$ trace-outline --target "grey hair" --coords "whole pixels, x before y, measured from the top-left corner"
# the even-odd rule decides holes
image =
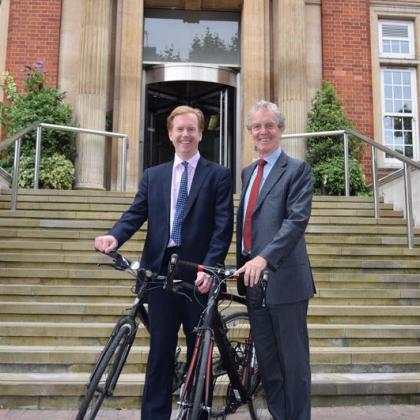
[[[248,113],[246,121],[246,126],[249,131],[252,127],[252,118],[255,113],[260,110],[263,109],[273,112],[278,122],[278,128],[284,128],[286,119],[284,115],[280,111],[276,104],[265,100],[259,100],[256,104],[252,106]]]

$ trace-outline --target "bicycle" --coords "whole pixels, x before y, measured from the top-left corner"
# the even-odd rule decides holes
[[[181,386],[180,396],[175,420],[191,420],[217,418],[225,419],[228,414],[232,414],[242,405],[247,405],[252,420],[271,419],[262,387],[252,336],[250,331],[248,314],[244,311],[238,312],[222,317],[220,307],[220,303],[235,302],[246,306],[245,298],[222,291],[223,287],[229,279],[233,279],[234,270],[215,267],[209,267],[179,260],[173,255],[170,262],[169,271],[173,272],[179,264],[210,274],[214,279],[210,288],[208,301],[199,324],[196,329],[197,335],[193,353],[184,382]],[[215,407],[213,397],[218,388],[226,388],[223,397],[222,407]],[[262,305],[265,306],[265,291],[267,284],[268,273],[265,272],[259,286],[263,288],[262,299]],[[237,339],[233,333],[239,329],[246,334],[240,334]],[[216,344],[218,352],[214,352],[214,344]]]
[[[135,300],[127,315],[123,316],[116,324],[109,339],[102,352],[90,377],[85,395],[80,405],[76,420],[94,420],[105,398],[111,398],[135,338],[141,321],[149,332],[148,312],[145,307],[147,289],[154,284],[174,293],[185,294],[181,289],[195,289],[193,284],[174,279],[174,272],[170,272],[167,276],[160,276],[148,270],[140,269],[138,261],[132,262],[113,250],[108,254],[114,261],[109,265],[118,270],[125,271],[136,277]],[[175,357],[174,390],[178,388],[185,373],[185,364],[179,360],[180,348],[178,348]]]

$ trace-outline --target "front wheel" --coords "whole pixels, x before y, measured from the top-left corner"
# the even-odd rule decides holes
[[[128,324],[124,324],[117,333],[106,346],[103,352],[87,387],[87,391],[82,401],[76,420],[94,420],[105,398],[111,396],[112,392],[128,353],[130,346],[130,339],[132,331],[132,327]]]

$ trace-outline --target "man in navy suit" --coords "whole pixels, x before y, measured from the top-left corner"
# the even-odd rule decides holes
[[[256,348],[257,358],[270,413],[277,420],[310,420],[311,374],[309,360],[309,344],[306,318],[309,298],[313,296],[315,290],[304,237],[304,233],[310,217],[312,197],[312,174],[308,163],[289,157],[280,147],[280,141],[285,125],[285,119],[275,104],[261,100],[248,113],[247,126],[260,160],[243,169],[242,177],[243,189],[237,217],[237,266],[241,267],[235,274],[243,273],[245,290],[252,331]],[[270,273],[266,292],[266,307],[262,306],[262,290],[258,285],[261,273],[267,269]]]
[[[144,173],[137,193],[132,204],[108,233],[95,239],[95,248],[106,253],[121,246],[147,221],[148,225],[147,234],[141,260],[142,267],[165,275],[170,254],[177,253],[181,259],[212,266],[224,262],[231,240],[233,225],[232,183],[230,170],[201,157],[198,150],[204,127],[204,117],[201,111],[187,106],[179,106],[172,111],[167,121],[168,135],[175,149],[175,160],[147,169]],[[191,302],[179,295],[168,293],[157,287],[149,290],[150,345],[142,407],[142,420],[169,420],[171,412],[174,362],[178,333],[181,323],[187,340],[187,358],[191,358],[195,337],[194,328],[198,323],[211,281],[208,275],[185,270],[176,276],[188,281],[194,281],[201,295],[199,301],[194,296]]]

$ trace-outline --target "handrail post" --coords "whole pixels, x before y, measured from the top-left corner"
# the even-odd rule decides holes
[[[411,184],[411,176],[410,169],[405,161],[404,164],[404,181],[405,205],[407,225],[407,232],[408,248],[414,248],[413,225],[412,205]]]
[[[350,196],[350,187],[349,166],[349,144],[348,133],[344,132],[343,136],[344,152],[344,160],[345,180],[345,194],[346,196]]]
[[[374,199],[374,215],[375,219],[376,219],[380,218],[379,205],[379,199],[378,182],[377,165],[377,161],[376,150],[374,146],[371,146],[371,152],[372,160],[371,158],[372,168],[373,187]]]
[[[19,179],[19,174],[20,156],[21,142],[21,138],[20,138],[16,141],[15,145],[14,160],[13,172],[12,185],[11,206],[11,210],[15,212],[17,205],[17,194]]]
[[[36,139],[35,158],[34,179],[34,188],[36,191],[39,187],[40,162],[41,149],[42,125],[38,125],[36,129]]]
[[[126,171],[127,155],[128,141],[128,137],[124,136],[122,141],[121,160],[120,174],[121,182],[121,192],[125,192],[126,190]]]

